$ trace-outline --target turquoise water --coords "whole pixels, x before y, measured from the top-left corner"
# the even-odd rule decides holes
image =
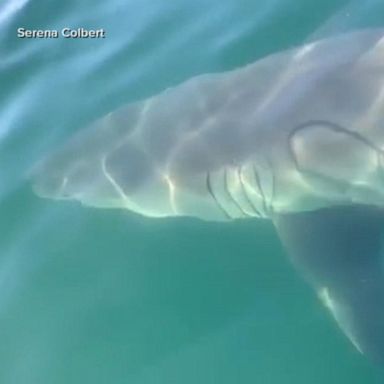
[[[198,74],[228,70],[247,64],[266,54],[308,41],[311,37],[360,26],[384,25],[384,6],[378,1],[351,2],[347,1],[269,0],[173,0],[47,1],[11,0],[0,4],[0,279],[0,384],[123,383],[137,384],[210,383],[383,383],[384,371],[360,356],[339,331],[316,297],[289,265],[272,226],[264,221],[236,222],[224,225],[189,219],[150,220],[123,211],[88,209],[74,203],[60,203],[37,198],[31,191],[28,175],[35,162],[89,122],[127,102],[147,97]],[[105,28],[107,38],[98,40],[36,39],[16,38],[16,28],[59,29],[67,27]]]

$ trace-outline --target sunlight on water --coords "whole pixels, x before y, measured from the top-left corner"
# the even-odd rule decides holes
[[[20,10],[27,4],[29,0],[8,0],[0,6],[0,23],[6,23],[10,18],[14,17],[16,13]]]

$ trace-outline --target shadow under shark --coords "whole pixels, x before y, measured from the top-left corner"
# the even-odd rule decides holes
[[[367,29],[313,42],[298,48],[274,54],[245,67],[226,73],[199,76],[149,99],[128,105],[100,119],[38,165],[35,171],[34,186],[37,195],[57,199],[76,199],[86,205],[104,208],[124,208],[150,217],[189,216],[222,221],[245,218],[264,218],[272,220],[295,265],[307,278],[332,313],[340,327],[360,352],[384,364],[384,281],[381,232],[384,222],[384,29]]]

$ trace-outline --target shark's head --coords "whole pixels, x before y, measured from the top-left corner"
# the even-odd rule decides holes
[[[149,216],[163,216],[173,214],[168,198],[169,186],[166,179],[157,169],[153,161],[141,150],[128,141],[116,143],[114,147],[102,150],[98,147],[89,148],[95,143],[91,143],[85,138],[80,137],[74,139],[71,144],[65,146],[38,164],[33,173],[33,188],[37,195],[47,198],[58,199],[79,200],[82,204],[97,207],[125,208]]]
[[[223,164],[215,167],[204,157],[204,149],[195,161],[191,161],[191,151],[196,153],[197,149],[188,145],[168,156],[167,161],[159,162],[139,145],[138,140],[122,139],[106,147],[96,147],[94,137],[91,144],[87,137],[79,137],[52,154],[37,165],[33,173],[33,186],[35,193],[41,197],[59,200],[77,200],[85,205],[103,208],[123,208],[150,217],[183,216],[192,216],[207,220],[222,221],[234,218],[259,217],[265,216],[269,197],[260,185],[265,175],[262,170],[258,170],[254,160],[238,165]]]

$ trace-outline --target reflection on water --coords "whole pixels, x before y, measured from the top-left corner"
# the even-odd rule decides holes
[[[247,0],[195,1],[179,0],[81,1],[25,1],[7,0],[0,7],[0,161],[1,166],[0,200],[0,382],[8,384],[31,383],[197,383],[227,383],[257,381],[263,383],[305,383],[316,377],[317,382],[382,383],[383,374],[359,356],[343,337],[287,263],[272,229],[268,224],[247,222],[219,225],[190,220],[150,221],[124,212],[86,209],[74,203],[53,203],[35,198],[27,179],[35,163],[67,138],[91,121],[128,102],[148,97],[197,74],[223,71],[247,64],[267,54],[309,40],[313,36],[356,26],[382,25],[383,5],[378,1],[355,2],[328,0],[323,2],[298,0],[255,1]],[[98,40],[52,39],[16,39],[16,28],[59,29],[67,27],[105,28],[107,38]]]

